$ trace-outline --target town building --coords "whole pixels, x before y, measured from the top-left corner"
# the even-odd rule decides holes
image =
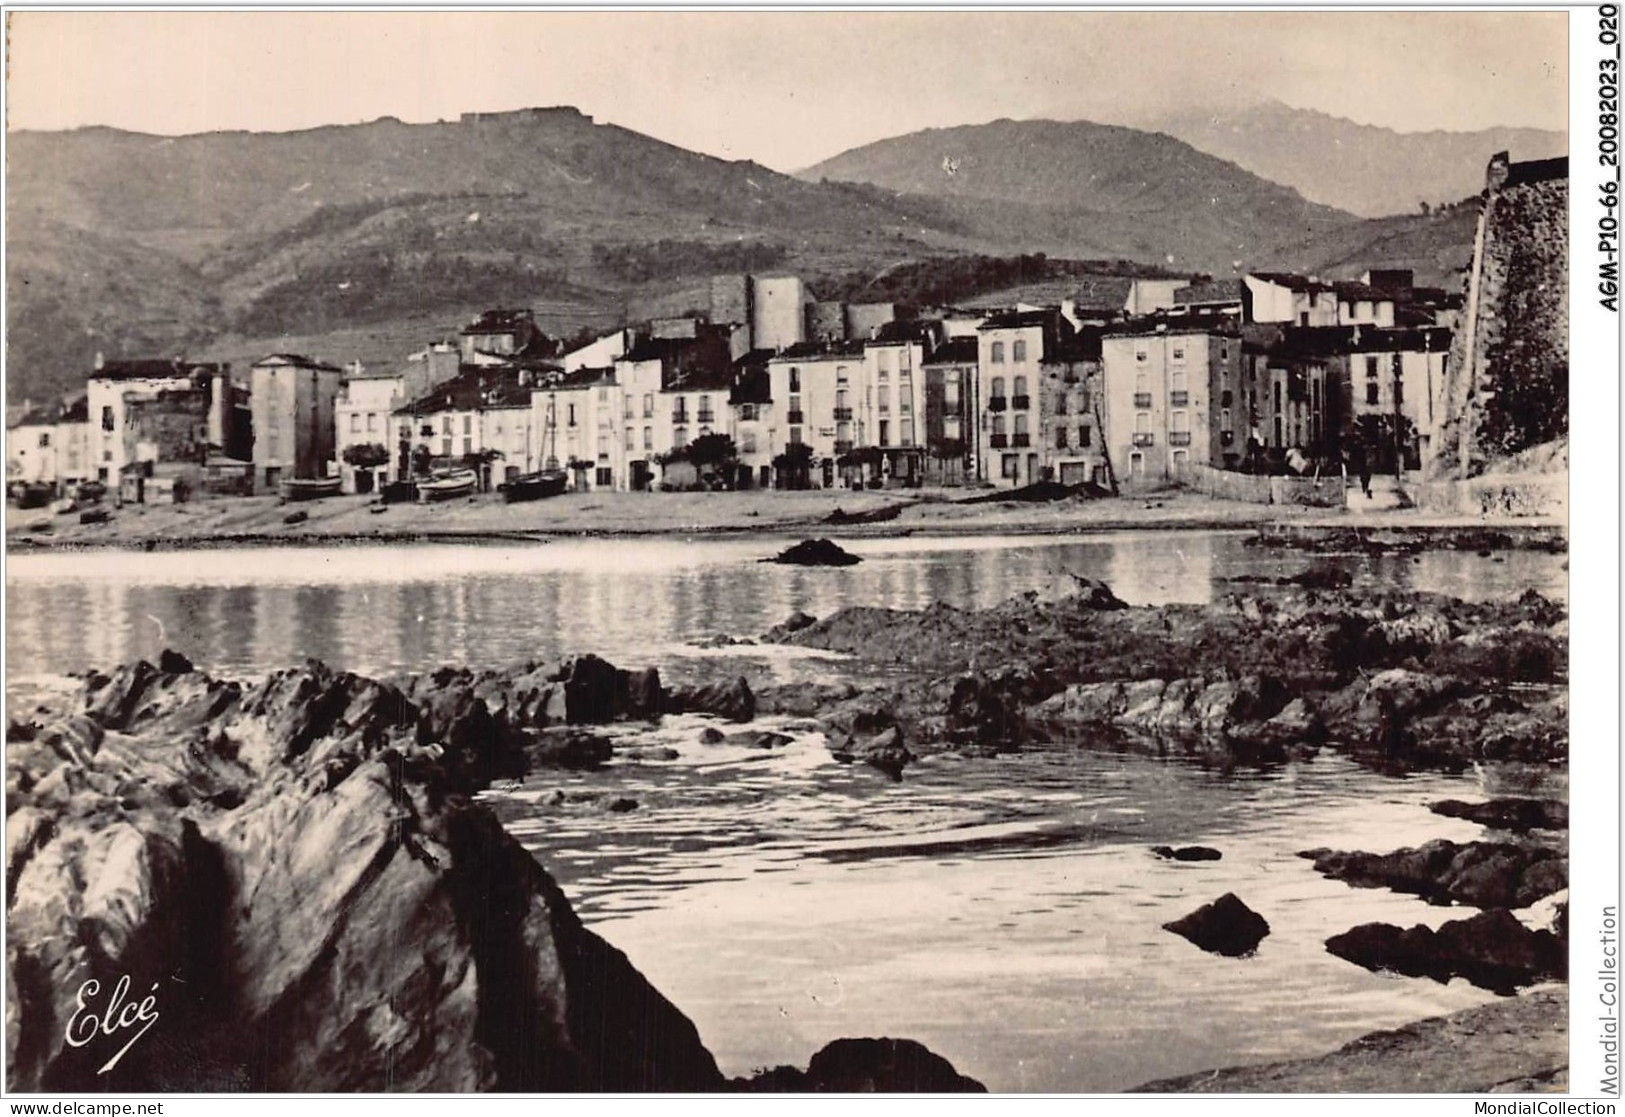
[[[800,443],[810,447],[810,483],[816,487],[833,487],[836,483],[837,460],[862,444],[863,434],[859,426],[867,382],[866,359],[862,342],[804,343],[790,346],[767,362],[774,423],[770,429],[781,453]]]
[[[693,320],[685,336],[668,335],[641,339],[614,365],[614,379],[620,393],[620,445],[625,464],[616,486],[641,491],[657,481],[679,487],[697,482],[694,472],[683,464],[690,442],[709,433],[729,434],[732,416],[730,405],[734,363],[741,355],[745,332],[731,324],[713,324]],[[662,467],[672,465],[669,478]]]
[[[570,474],[569,487],[576,491],[615,488],[624,470],[625,455],[621,443],[620,427],[622,394],[613,365],[595,368],[583,367],[544,375],[533,387],[524,454],[526,470],[564,468]],[[505,451],[510,464],[519,460],[520,448],[511,442],[519,436],[513,423],[508,426],[510,445]]]
[[[736,488],[771,487],[773,483],[773,461],[782,448],[779,436],[778,412],[774,405],[771,374],[768,364],[774,354],[767,350],[755,350],[735,362],[734,381],[728,397],[733,417],[733,435],[738,455],[739,470]]]
[[[485,360],[509,361],[525,357],[545,359],[557,356],[557,346],[543,334],[535,322],[534,311],[528,308],[487,310],[459,332],[459,346],[463,363],[481,363]]]
[[[405,476],[419,476],[438,468],[473,468],[479,475],[481,489],[490,489],[500,480],[541,469],[543,453],[532,424],[533,396],[541,372],[509,366],[464,365],[455,378],[434,386],[427,394],[408,402],[393,412],[398,444],[407,443]]]
[[[106,360],[99,358],[86,384],[87,429],[85,473],[141,502],[147,499],[149,489],[170,496],[179,480],[181,494],[199,489],[210,476],[211,460],[246,461],[253,432],[241,390],[232,379],[229,365],[158,359]]]
[[[343,370],[299,354],[273,354],[256,361],[250,369],[250,392],[253,432],[253,484],[256,492],[276,492],[281,480],[325,478],[335,458],[335,405],[343,375]]]
[[[1046,356],[1059,352],[1062,342],[1072,336],[1072,328],[1058,308],[1005,312],[988,317],[979,328],[977,452],[978,478],[1002,487],[1020,487],[1042,480],[1043,457],[1038,440],[1042,424],[1037,390]]]
[[[964,336],[943,340],[922,363],[924,387],[924,467],[926,484],[959,486],[977,477],[976,417],[979,413],[976,393],[979,346],[976,336]]]
[[[1101,379],[1103,384],[1106,452],[1114,476],[1122,487],[1153,486],[1189,480],[1192,464],[1225,466],[1239,463],[1236,396],[1242,362],[1241,334],[1216,318],[1202,323],[1167,314],[1108,328],[1101,337]]]
[[[859,383],[851,386],[845,420],[841,403],[837,402],[836,427],[849,420],[852,424],[850,440],[852,449],[858,451],[849,480],[867,485],[880,484],[916,485],[923,482],[925,450],[925,380],[923,369],[926,353],[935,347],[942,334],[936,322],[896,321],[877,327],[874,338],[863,345],[864,365]]]
[[[1087,326],[1071,337],[1063,337],[1046,355],[1039,368],[1039,421],[1042,477],[1070,486],[1089,482],[1108,486],[1111,479],[1104,452],[1105,442],[1101,429],[1100,394],[1101,370],[1101,327]]]
[[[82,394],[52,406],[28,407],[7,435],[6,482],[50,487],[54,493],[71,492],[76,485],[94,477],[89,446],[87,398]]]
[[[434,387],[454,379],[460,373],[461,348],[449,342],[437,342],[407,357],[403,365],[394,370],[366,371],[356,366],[346,372],[335,402],[335,452],[345,491],[356,493],[374,492],[385,482],[410,478],[411,425],[399,426],[394,414],[408,402],[425,396]]]

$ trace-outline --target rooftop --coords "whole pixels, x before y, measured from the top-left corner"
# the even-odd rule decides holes
[[[1424,328],[1382,328],[1366,326],[1336,326],[1332,327],[1286,327],[1280,341],[1268,347],[1267,351],[1274,356],[1333,356],[1360,353],[1414,352],[1449,352],[1452,334],[1450,330],[1442,327]]]
[[[229,364],[190,362],[180,358],[159,359],[108,360],[100,362],[91,374],[90,379],[111,380],[140,379],[189,378],[200,375],[211,376],[218,372],[229,371]]]
[[[395,414],[425,415],[449,412],[526,407],[530,406],[533,387],[529,382],[522,383],[519,370],[465,365],[456,377],[434,388],[423,396],[396,409]]]
[[[861,341],[829,341],[827,342],[800,342],[785,348],[774,356],[774,361],[794,360],[811,361],[861,357],[865,344]]]
[[[927,365],[938,365],[961,364],[976,365],[979,360],[979,340],[975,337],[956,337],[949,340],[936,348],[923,363]]]
[[[327,364],[299,354],[275,353],[255,361],[253,367],[292,367],[320,371],[342,372],[343,370],[333,365]]]

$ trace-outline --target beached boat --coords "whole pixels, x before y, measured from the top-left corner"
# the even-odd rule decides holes
[[[341,491],[342,477],[301,479],[283,479],[279,486],[281,497],[287,501],[306,501],[338,495]]]
[[[564,470],[552,469],[517,476],[503,485],[504,500],[509,503],[535,500],[560,495],[565,491],[568,475]]]
[[[478,474],[469,468],[438,473],[428,479],[417,482],[417,495],[419,504],[452,499],[473,494],[478,486]]]

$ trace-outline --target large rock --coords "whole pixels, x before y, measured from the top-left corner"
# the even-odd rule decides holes
[[[708,714],[737,722],[749,722],[756,715],[756,700],[747,681],[741,675],[728,680],[694,685],[678,685],[665,692],[663,701],[666,712]]]
[[[1318,872],[1358,887],[1383,887],[1420,896],[1435,904],[1461,903],[1483,908],[1507,907],[1522,908],[1567,886],[1567,861],[1560,851],[1543,847],[1487,842],[1456,843],[1438,838],[1415,848],[1404,848],[1385,854],[1314,849],[1298,854],[1313,861]]]
[[[1242,957],[1252,954],[1270,931],[1269,923],[1232,893],[1227,893],[1218,899],[1197,909],[1181,919],[1164,924],[1164,929],[1179,935],[1206,951],[1232,957]]]
[[[749,1092],[845,1093],[987,1093],[985,1085],[958,1072],[950,1062],[917,1042],[908,1039],[866,1038],[835,1040],[815,1054],[805,1072],[792,1067],[777,1067],[735,1084]]]
[[[417,712],[396,690],[311,666],[272,676],[203,729],[236,745],[230,761],[188,762],[194,743],[124,731],[163,722],[191,704],[162,701],[163,674],[138,668],[116,672],[89,688],[96,713],[114,725],[99,750],[41,751],[33,760],[45,767],[8,819],[8,1064],[14,1089],[51,1091],[716,1090],[726,1085],[690,1022],[645,981],[622,954],[582,927],[552,880],[483,807],[471,803],[442,742],[420,743]],[[158,1020],[105,1075],[97,1073],[127,1037],[98,1036],[79,1048],[65,1042],[81,994],[102,1007],[124,977],[127,1004],[151,996]],[[242,793],[241,800],[200,794],[184,808],[167,795],[137,795],[141,787],[173,787],[181,770]]]
[[[904,768],[917,758],[906,746],[901,728],[894,724],[875,732],[866,734],[862,729],[829,742],[828,746],[835,759],[843,763],[863,762],[879,770],[895,781],[900,779]]]
[[[1363,924],[1326,941],[1328,952],[1368,969],[1389,971],[1411,976],[1425,976],[1443,983],[1458,975],[1476,985],[1505,995],[1545,979],[1567,977],[1567,947],[1554,933],[1530,929],[1503,908],[1479,913],[1468,919],[1446,922],[1437,931],[1420,924],[1407,929],[1384,923]]]

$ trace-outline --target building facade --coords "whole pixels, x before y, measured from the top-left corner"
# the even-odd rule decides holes
[[[1189,478],[1191,464],[1223,466],[1238,441],[1238,411],[1234,403],[1242,365],[1241,336],[1217,326],[1192,326],[1170,318],[1143,320],[1108,330],[1101,339],[1106,453],[1119,484],[1128,488],[1178,483]]]
[[[274,354],[258,360],[251,368],[251,407],[254,433],[253,460],[255,492],[275,492],[281,480],[325,477],[335,460],[335,404],[343,376],[342,369],[295,354]]]

